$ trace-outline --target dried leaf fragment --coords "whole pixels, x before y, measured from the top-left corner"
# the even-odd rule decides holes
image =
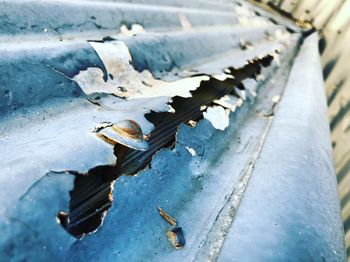
[[[177,224],[176,219],[175,219],[172,217],[166,212],[161,208],[158,205],[157,209],[158,208],[159,213],[163,218],[166,221],[170,224],[174,226],[178,225]]]

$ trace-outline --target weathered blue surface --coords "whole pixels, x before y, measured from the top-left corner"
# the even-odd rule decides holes
[[[87,42],[76,42],[74,43],[63,43],[59,44],[41,43],[22,45],[17,44],[13,45],[5,44],[1,44],[0,53],[0,95],[0,112],[2,112],[0,118],[7,114],[16,110],[33,106],[39,105],[50,99],[65,99],[60,103],[68,103],[72,99],[85,96],[77,83],[71,80],[72,77],[88,67],[98,67],[105,71],[103,64],[92,47]]]
[[[2,116],[0,146],[5,153],[0,164],[3,171],[0,177],[0,228],[4,235],[0,242],[0,261],[26,259],[40,261],[54,260],[89,261],[141,260],[177,260],[202,259],[200,249],[215,231],[214,224],[230,196],[234,194],[269,121],[265,115],[271,111],[272,97],[282,93],[298,36],[291,37],[282,25],[273,25],[251,7],[245,8],[233,3],[221,3],[219,10],[209,10],[213,2],[193,1],[184,8],[177,8],[187,1],[176,0],[173,7],[91,1],[0,1],[0,26],[0,40],[11,41],[1,44],[0,59],[0,109]],[[149,70],[156,77],[164,77],[164,71],[176,79],[180,75],[213,72],[223,75],[223,69],[227,67],[241,68],[250,60],[271,53],[277,48],[282,55],[274,54],[276,59],[267,72],[277,74],[273,80],[265,82],[261,76],[253,85],[263,86],[265,91],[257,96],[257,106],[247,102],[230,116],[230,125],[223,132],[217,130],[206,120],[201,120],[194,129],[182,124],[177,132],[175,148],[164,148],[155,154],[150,166],[136,176],[122,177],[115,183],[114,202],[100,230],[80,240],[73,239],[54,219],[58,211],[68,210],[69,194],[73,181],[72,174],[51,172],[69,170],[84,173],[92,167],[116,163],[113,148],[102,141],[91,132],[102,121],[116,122],[130,117],[140,123],[144,132],[149,133],[154,126],[143,117],[148,111],[168,111],[167,97],[126,101],[106,93],[99,93],[97,102],[91,103],[72,77],[84,70],[99,66],[106,79],[105,62],[84,39],[98,40],[109,35],[125,42],[133,58],[132,64],[138,71]],[[158,214],[158,205],[175,217],[184,231],[186,246],[181,250],[175,250],[167,239],[166,232],[169,226]],[[147,32],[129,38],[118,34],[121,25],[128,25],[140,23]],[[241,42],[252,41],[245,51],[241,50]],[[276,71],[279,58],[284,64],[283,70]],[[72,41],[69,35],[81,39]],[[29,42],[39,37],[41,42]],[[204,9],[196,10],[189,7],[200,7]],[[185,69],[189,72],[176,72]],[[253,251],[245,254],[255,255]],[[18,39],[26,40],[23,44]],[[256,240],[256,235],[249,239]]]
[[[327,116],[327,110],[322,78],[319,54],[317,48],[317,35],[315,34],[306,40],[293,66],[285,92],[276,114],[259,159],[254,170],[233,223],[223,247],[219,261],[345,261],[343,233],[336,180],[332,159],[332,154]]]

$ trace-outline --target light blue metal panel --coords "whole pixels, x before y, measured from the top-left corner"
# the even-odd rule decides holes
[[[274,119],[260,156],[256,164],[237,213],[222,249],[219,261],[344,261],[345,257],[338,195],[336,188],[336,179],[333,166],[326,104],[319,56],[317,46],[318,36],[315,34],[305,40],[293,66],[285,92]]]

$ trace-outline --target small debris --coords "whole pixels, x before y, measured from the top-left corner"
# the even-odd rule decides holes
[[[249,49],[253,47],[253,44],[251,42],[241,39],[240,42],[240,46],[241,50],[245,50]]]
[[[183,232],[181,227],[172,227],[167,233],[167,235],[169,239],[173,246],[177,249],[182,249],[185,244],[186,243]]]
[[[130,28],[128,28],[128,26],[124,24],[120,27],[120,32],[123,34],[131,37],[140,34],[144,34],[145,32],[145,31],[142,25],[138,24],[132,24]]]
[[[116,89],[119,89],[117,90],[124,93],[127,92],[127,89],[124,87],[120,86]]]
[[[165,221],[167,221],[172,227],[167,231],[167,235],[169,240],[176,249],[181,249],[185,244],[185,240],[182,228],[177,226],[177,221],[161,208],[158,205],[157,209],[158,208],[159,213]]]
[[[194,127],[196,126],[197,122],[193,120],[189,120],[188,123],[189,126]]]
[[[172,217],[166,212],[161,208],[158,205],[157,209],[158,208],[159,213],[163,218],[166,221],[173,226],[176,226],[177,224],[176,220]]]
[[[196,156],[198,154],[196,152],[193,148],[186,146],[185,147],[189,153],[193,156]]]
[[[208,107],[204,105],[202,106],[200,106],[200,111],[203,111],[207,109]]]
[[[190,30],[192,27],[191,23],[188,19],[186,15],[182,13],[180,13],[178,14],[179,20],[181,25],[184,30]]]
[[[270,110],[265,115],[264,113],[264,117],[270,117],[274,116],[276,107],[278,103],[280,100],[280,95],[275,95],[272,99],[272,105]]]
[[[113,124],[107,123],[104,128],[100,123],[99,131],[96,132],[96,135],[106,142],[112,145],[120,144],[126,147],[138,150],[144,151],[148,149],[148,145],[146,141],[144,141],[143,136],[142,130],[139,124],[132,120],[123,120]]]
[[[276,95],[272,98],[272,102],[275,104],[277,104],[278,103],[280,99],[280,95]]]
[[[65,228],[67,228],[67,226],[69,223],[69,214],[65,212],[61,211],[57,214],[56,219],[56,221],[57,223],[62,225]]]

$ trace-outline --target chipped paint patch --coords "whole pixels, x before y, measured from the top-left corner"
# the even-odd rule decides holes
[[[230,110],[225,110],[223,107],[219,106],[212,106],[207,109],[206,112],[203,113],[204,118],[210,121],[215,128],[221,130],[225,130],[229,125],[229,114]]]
[[[179,13],[178,16],[180,23],[184,31],[185,30],[190,30],[192,27],[191,23],[187,17],[184,13]]]
[[[98,93],[112,94],[124,98],[132,99],[133,98],[146,98],[163,96],[168,97],[178,96],[187,97],[191,96],[189,92],[196,89],[201,81],[210,79],[208,76],[189,77],[170,82],[155,79],[149,71],[145,70],[141,73],[135,70],[131,64],[132,59],[128,48],[123,41],[115,41],[106,43],[89,42],[99,56],[103,63],[108,74],[108,79],[104,82],[102,71],[98,68],[91,67],[75,76],[73,78],[87,95]]]
[[[126,25],[122,25],[120,28],[120,32],[125,35],[131,37],[139,34],[143,34],[146,33],[146,32],[143,26],[139,24],[132,24],[130,30]]]
[[[185,146],[185,147],[189,153],[193,156],[196,156],[197,154],[195,150],[196,149],[190,148],[192,147]]]
[[[237,107],[241,105],[242,104],[238,101],[244,101],[232,95],[226,95],[221,98],[213,101],[214,103],[219,105],[225,108],[229,109],[233,112],[235,111]]]

